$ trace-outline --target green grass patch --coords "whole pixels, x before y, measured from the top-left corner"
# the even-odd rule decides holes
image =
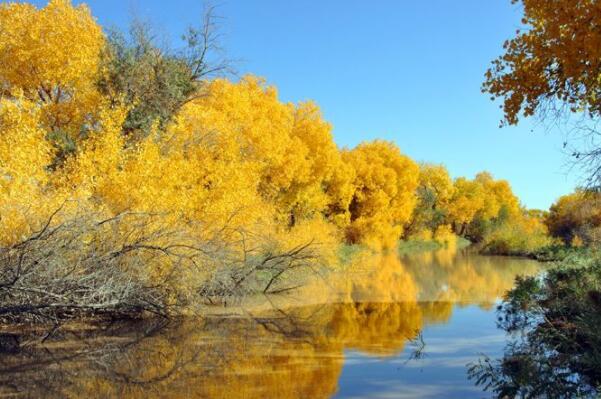
[[[459,249],[467,247],[471,245],[473,243],[467,239],[463,237],[457,237],[457,241],[456,245]]]
[[[432,251],[444,248],[445,244],[432,240],[403,240],[399,242],[398,249],[399,254],[404,255],[423,252]],[[456,247],[459,249],[464,248],[470,245],[472,243],[466,239],[461,237],[457,237]]]
[[[364,246],[357,244],[344,244],[339,247],[338,254],[341,264],[344,265],[348,263],[358,254],[363,251],[364,251],[368,248]]]
[[[426,241],[420,240],[404,240],[399,242],[398,248],[398,252],[403,255],[408,254],[424,252],[431,251],[443,248],[444,245],[436,241],[430,240]]]

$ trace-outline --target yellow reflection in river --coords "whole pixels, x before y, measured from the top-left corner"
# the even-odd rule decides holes
[[[0,356],[0,394],[53,397],[212,398],[328,398],[336,392],[346,350],[356,350],[370,356],[390,356],[402,352],[427,324],[445,322],[451,316],[454,304],[490,307],[512,284],[516,274],[531,274],[539,270],[536,262],[520,259],[480,256],[453,248],[399,258],[396,254],[361,253],[342,271],[324,281],[319,281],[285,297],[264,298],[262,303],[244,304],[240,312],[243,316],[229,317],[219,316],[190,320],[158,327],[147,323],[101,328],[87,332],[64,333],[62,337],[49,340],[25,353]]]

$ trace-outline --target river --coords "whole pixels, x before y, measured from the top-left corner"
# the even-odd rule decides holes
[[[368,255],[331,277],[283,295],[253,298],[234,307],[220,307],[202,317],[172,321],[152,320],[59,328],[40,343],[46,333],[19,337],[19,348],[0,354],[0,396],[17,397],[248,398],[480,398],[487,395],[467,378],[466,365],[485,355],[499,358],[506,342],[505,333],[496,327],[496,306],[505,291],[512,287],[516,274],[537,274],[541,266],[535,261],[516,258],[481,256],[470,250],[443,249],[409,255]]]

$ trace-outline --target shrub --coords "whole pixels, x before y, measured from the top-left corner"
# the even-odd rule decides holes
[[[601,193],[582,190],[577,190],[576,192],[561,197],[551,206],[549,214],[544,221],[548,227],[549,231],[553,236],[561,239],[567,245],[582,243],[588,245],[601,242]]]
[[[522,255],[527,256],[532,255],[553,243],[553,239],[548,236],[545,226],[538,219],[524,216],[520,219],[516,219],[502,223],[491,231],[488,236],[484,238],[483,252],[491,254],[506,255]]]
[[[478,384],[495,393],[495,397],[597,397],[601,383],[601,259],[575,257],[567,259],[559,266],[548,271],[544,279],[532,277],[518,279],[516,287],[508,293],[503,303],[499,308],[499,326],[510,333],[513,340],[506,346],[504,356],[497,360],[485,359],[469,367],[469,374]]]
[[[312,242],[287,246],[275,241],[266,241],[261,245],[247,248],[241,240],[231,240],[226,227],[206,231],[202,236],[191,233],[200,229],[182,229],[183,223],[170,224],[170,215],[127,212],[108,217],[95,213],[58,217],[58,210],[50,217],[45,225],[22,241],[7,247],[0,247],[0,319],[16,321],[47,321],[92,314],[105,314],[127,316],[139,316],[146,312],[167,316],[190,313],[203,301],[221,300],[254,291],[284,290],[282,282],[286,274],[306,268],[313,270],[320,258],[320,253]]]

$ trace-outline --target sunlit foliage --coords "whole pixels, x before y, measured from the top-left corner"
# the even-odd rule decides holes
[[[7,244],[21,240],[30,232],[32,227],[31,222],[35,222],[40,212],[48,211],[52,208],[45,203],[44,191],[48,182],[48,174],[45,167],[51,162],[51,147],[44,137],[44,131],[39,128],[40,118],[40,113],[36,105],[22,97],[13,100],[5,99],[0,100],[0,244]]]
[[[504,180],[494,180],[491,174],[487,172],[481,172],[476,176],[475,181],[481,185],[483,189],[483,207],[478,211],[480,216],[485,220],[499,217],[502,211],[508,217],[519,212],[519,202],[516,196],[514,195],[508,182]]]
[[[543,218],[527,212],[523,214],[517,215],[509,219],[503,221],[492,229],[483,239],[485,252],[506,255],[527,255],[536,253],[538,251],[555,243],[549,235]]]
[[[393,248],[400,237],[403,230],[403,225],[409,221],[416,202],[415,190],[417,186],[419,173],[418,166],[409,158],[401,154],[399,149],[392,143],[381,141],[361,144],[354,149],[343,153],[343,159],[354,167],[356,174],[354,181],[354,193],[349,208],[351,219],[351,224],[347,230],[347,239],[353,243],[364,243],[376,247]]]
[[[184,145],[189,148],[195,142],[204,143],[212,161],[222,162],[215,170],[217,174],[228,168],[240,175],[240,184],[245,185],[264,201],[274,206],[276,217],[280,222],[291,227],[302,220],[328,216],[345,218],[351,193],[350,176],[352,172],[342,161],[337,148],[332,139],[330,126],[322,118],[318,108],[312,102],[296,106],[279,102],[275,88],[267,86],[259,78],[247,77],[235,84],[225,80],[217,80],[211,83],[208,89],[208,95],[191,103],[177,116],[175,124],[168,129],[169,145]],[[211,179],[211,184],[226,183],[229,179],[232,184],[229,194],[235,195],[237,204],[256,208],[257,200],[246,201],[235,188],[237,184],[230,178],[222,177],[218,179]]]
[[[504,97],[505,122],[516,125],[521,113],[526,117],[538,112],[553,111],[547,108],[558,102],[565,104],[570,111],[584,111],[597,116],[601,110],[599,71],[601,67],[601,7],[598,2],[591,0],[513,0],[513,3],[522,3],[524,12],[522,22],[526,27],[517,31],[515,37],[504,44],[505,54],[495,60],[487,73],[483,89],[494,97]]]
[[[565,244],[579,246],[583,243],[590,244],[596,244],[600,242],[601,238],[601,195],[597,192],[578,190],[573,193],[560,197],[551,207],[545,221],[550,233],[554,236],[562,240]]]
[[[466,178],[461,177],[454,180],[454,193],[451,199],[451,203],[449,207],[449,218],[454,223],[456,231],[460,234],[464,234],[469,224],[473,219],[478,211],[484,207],[483,187],[475,181],[471,181]]]
[[[73,7],[69,0],[51,0],[46,7],[38,9],[28,3],[3,3],[0,7],[0,92],[5,96],[11,97],[20,91],[26,99],[39,105],[41,110],[39,118],[47,133],[61,150],[72,149],[74,142],[78,140],[86,124],[92,124],[100,99],[96,84],[101,72],[100,67],[100,54],[105,42],[101,28],[93,18],[85,5]]]
[[[136,257],[144,260],[143,279],[155,287],[168,287],[158,296],[168,303],[191,302],[190,297],[199,291],[199,280],[205,278],[213,284],[203,292],[240,285],[240,270],[258,270],[279,254],[294,257],[290,264],[335,269],[340,261],[336,251],[341,243],[364,245],[376,250],[394,249],[403,235],[436,241],[453,248],[459,234],[479,241],[489,233],[490,226],[515,219],[527,227],[528,223],[508,183],[481,172],[472,180],[461,178],[452,180],[443,164],[418,165],[389,141],[365,142],[352,149],[339,150],[333,139],[332,126],[324,119],[318,106],[310,101],[296,104],[279,101],[277,89],[258,77],[246,76],[236,81],[211,76],[225,65],[211,66],[204,50],[214,50],[211,19],[205,20],[208,30],[188,32],[188,57],[160,51],[142,28],[134,28],[131,42],[116,34],[107,39],[85,6],[74,6],[67,0],[52,0],[43,9],[24,3],[0,4],[0,176],[0,245],[12,247],[28,237],[33,239],[43,226],[84,225],[72,228],[73,240],[84,240],[83,253],[99,246],[108,253],[136,250],[159,251],[180,261],[164,264],[150,252]],[[409,282],[383,266],[379,278],[397,280],[404,293],[411,291]],[[118,228],[94,228],[93,220],[120,220]],[[64,265],[78,256],[53,253],[57,264]],[[121,215],[145,215],[151,223],[134,222]],[[199,252],[206,254],[207,246],[214,252],[201,262]],[[290,273],[285,279],[300,278],[298,273]]]
[[[504,54],[497,58],[486,73],[482,91],[491,94],[491,100],[502,99],[503,118],[500,125],[516,125],[521,118],[535,115],[541,122],[554,126],[559,122],[568,128],[569,135],[564,144],[576,165],[582,169],[589,185],[599,187],[601,182],[601,146],[599,140],[598,120],[601,115],[601,80],[599,72],[601,67],[601,6],[595,0],[511,0],[523,10],[522,25],[516,31],[515,36],[504,43]]]
[[[456,233],[476,241],[482,240],[494,226],[500,222],[519,217],[521,213],[519,201],[513,193],[509,183],[504,180],[496,180],[487,172],[480,172],[472,181],[462,177],[455,179],[454,184],[455,191],[449,205],[448,221],[453,224]]]
[[[410,222],[406,227],[405,235],[420,239],[431,239],[433,233],[439,226],[445,222],[447,216],[449,203],[455,190],[452,179],[444,165],[426,164],[420,164],[419,179],[419,184],[416,191],[417,197],[417,203]]]

